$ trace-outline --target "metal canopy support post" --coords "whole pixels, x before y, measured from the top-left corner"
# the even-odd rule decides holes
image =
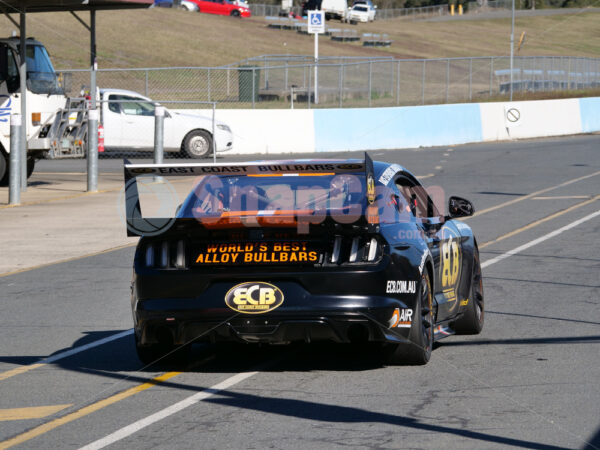
[[[155,116],[154,139],[154,164],[162,164],[164,155],[164,128],[165,108],[161,106],[155,106]],[[155,177],[155,181],[162,182],[162,177]]]
[[[20,203],[20,174],[20,142],[22,123],[20,114],[12,114],[10,121],[10,157],[9,180],[9,204],[14,205]]]
[[[21,113],[22,123],[20,137],[20,165],[21,169],[20,184],[22,192],[26,192],[27,188],[27,107],[26,103],[27,97],[27,86],[26,47],[26,15],[25,6],[20,13],[20,65],[19,69],[21,101]]]
[[[96,192],[98,188],[98,123],[99,117],[96,102],[96,72],[97,68],[96,59],[96,11],[92,8],[90,11],[90,60],[91,64],[90,79],[90,109],[88,119],[88,143],[87,166],[87,192]]]

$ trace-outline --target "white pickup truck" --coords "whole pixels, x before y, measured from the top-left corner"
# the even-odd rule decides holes
[[[157,103],[142,95],[132,91],[116,89],[100,89],[101,111],[100,121],[104,129],[104,141],[105,151],[117,151],[121,152],[140,151],[151,151],[154,146],[155,107]],[[193,158],[203,158],[212,154],[212,118],[196,114],[187,114],[171,111],[165,108],[164,129],[164,152],[181,152],[182,156]],[[215,121],[216,147],[217,153],[233,149],[233,135],[229,126],[222,122]]]

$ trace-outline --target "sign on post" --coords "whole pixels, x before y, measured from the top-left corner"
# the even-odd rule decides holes
[[[308,11],[308,34],[314,34],[315,44],[314,59],[315,57],[314,76],[315,81],[314,84],[314,100],[315,104],[318,104],[318,41],[318,35],[325,32],[325,13],[321,10],[315,10],[311,11]]]
[[[323,11],[319,10],[312,11],[308,11],[308,34],[321,34],[325,32],[325,16]]]

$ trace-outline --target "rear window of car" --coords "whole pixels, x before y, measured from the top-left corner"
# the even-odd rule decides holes
[[[220,215],[224,213],[253,212],[265,214],[276,211],[287,211],[297,213],[313,214],[320,211],[337,211],[350,210],[361,215],[366,203],[364,177],[347,174],[318,174],[310,175],[286,174],[281,176],[248,175],[242,176],[222,176],[210,175],[200,177],[193,191],[184,202],[178,216],[186,218]]]

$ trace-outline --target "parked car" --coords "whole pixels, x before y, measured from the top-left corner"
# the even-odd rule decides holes
[[[373,4],[371,0],[355,0],[352,6],[353,9],[356,6],[366,6],[367,8],[368,16],[368,20],[370,21],[374,21],[376,13],[377,6]]]
[[[348,21],[351,23],[362,22],[366,23],[370,21],[369,14],[369,9],[367,5],[363,4],[353,5],[348,14]]]
[[[198,11],[198,6],[194,3],[188,0],[180,0],[178,8],[189,11]],[[173,0],[154,0],[154,4],[153,7],[160,7],[173,8]]]
[[[158,104],[146,97],[132,91],[116,89],[100,89],[101,111],[101,123],[104,128],[104,144],[106,151],[151,151],[154,146],[154,137],[155,109]],[[212,118],[196,114],[185,114],[165,109],[164,128],[164,152],[180,152],[184,156],[192,158],[202,158],[211,155],[213,146],[212,125]],[[217,153],[233,149],[233,135],[228,125],[219,121],[215,121],[216,147]]]
[[[237,5],[227,0],[189,0],[197,5],[199,12],[222,15],[226,15],[234,17],[248,17],[252,16],[249,7]]]

